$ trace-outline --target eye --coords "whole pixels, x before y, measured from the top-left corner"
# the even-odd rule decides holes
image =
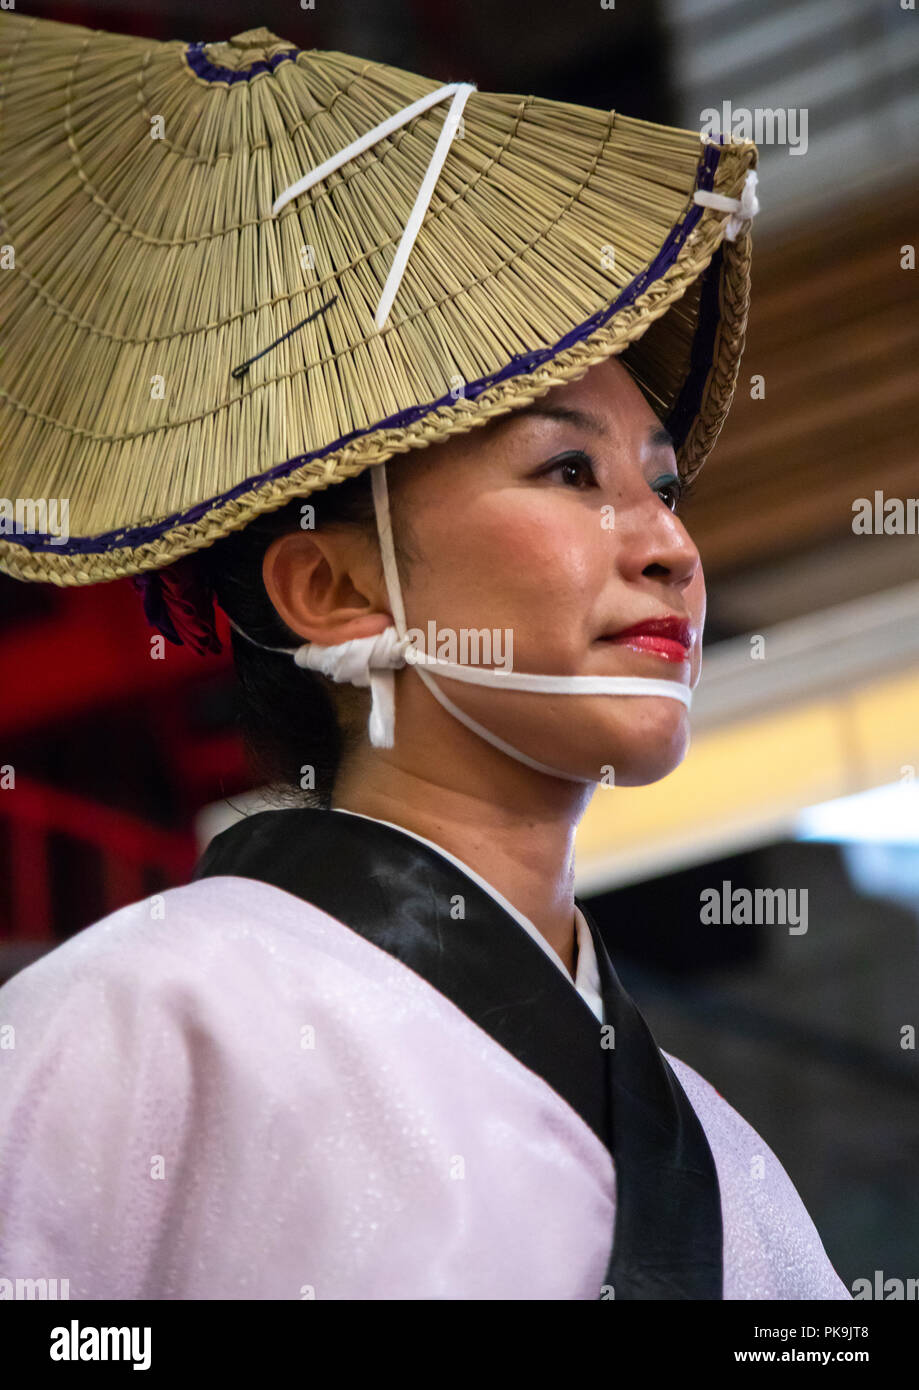
[[[554,460],[540,472],[540,476],[547,476],[560,471],[566,483],[577,488],[596,486],[596,477],[594,471],[594,462],[590,455],[580,450],[568,452]]]
[[[661,494],[672,494],[673,502],[667,502],[669,510],[675,513],[679,505],[688,494],[689,488],[678,478],[670,474],[654,482],[651,489]]]

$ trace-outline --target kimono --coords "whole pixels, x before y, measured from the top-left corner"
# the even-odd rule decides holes
[[[849,1299],[793,1184],[765,1142],[693,1068],[661,1050],[618,978],[588,909],[577,902],[578,964],[575,980],[536,928],[474,871],[430,841],[387,822],[344,811],[297,809],[253,814],[213,839],[189,883],[113,912],[14,976],[0,992],[0,1281],[66,1279],[73,1299],[738,1299]]]

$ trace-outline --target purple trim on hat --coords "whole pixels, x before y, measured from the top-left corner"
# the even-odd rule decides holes
[[[275,54],[271,58],[256,61],[246,68],[232,69],[212,64],[204,54],[205,42],[187,44],[185,51],[185,57],[189,66],[197,76],[207,81],[232,83],[249,80],[259,73],[269,71],[273,72],[280,63],[287,60],[295,60],[302,50],[296,48]]]
[[[126,546],[134,548],[154,540],[178,525],[192,524],[215,508],[263,484],[285,476],[307,463],[333,453],[351,441],[381,429],[402,429],[441,407],[453,404],[456,399],[449,393],[439,399],[410,408],[341,437],[317,451],[288,460],[205,501],[146,526],[131,527],[87,537],[71,538],[65,545],[51,543],[51,536],[42,533],[1,537],[30,551],[49,551],[56,554],[96,554]],[[670,268],[685,241],[704,213],[700,204],[692,203],[682,223],[672,229],[652,262],[612,302],[560,338],[555,345],[512,357],[501,370],[467,385],[464,397],[474,399],[506,378],[532,372],[564,350],[580,342],[630,304]],[[714,270],[703,288],[697,334],[703,339],[697,354],[695,341],[692,350],[690,372],[671,417],[683,433],[674,436],[678,448],[697,410],[711,360],[717,320],[717,274]],[[708,144],[698,166],[696,189],[711,190],[721,151],[718,145]],[[697,405],[691,407],[694,392]]]

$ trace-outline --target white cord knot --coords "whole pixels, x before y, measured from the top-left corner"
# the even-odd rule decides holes
[[[294,661],[298,667],[318,672],[336,682],[371,688],[372,704],[369,726],[370,743],[375,747],[394,747],[394,671],[406,665],[405,653],[409,638],[400,639],[394,626],[390,626],[379,634],[364,638],[356,638],[334,646],[306,643],[294,652]]]
[[[747,174],[740,198],[731,198],[705,190],[698,190],[694,195],[694,201],[701,206],[732,213],[725,223],[724,232],[725,239],[734,241],[740,233],[748,228],[760,207],[756,192],[758,173],[751,169]]]

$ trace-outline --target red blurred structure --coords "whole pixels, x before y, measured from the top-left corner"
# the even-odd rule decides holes
[[[127,580],[75,590],[40,590],[3,578],[0,583],[0,823],[0,946],[53,944],[119,906],[188,879],[197,855],[194,820],[201,807],[251,785],[241,739],[233,728],[231,663],[225,618],[218,614],[224,653],[203,658],[163,640],[145,623],[140,599]],[[0,957],[0,980],[7,973]]]

